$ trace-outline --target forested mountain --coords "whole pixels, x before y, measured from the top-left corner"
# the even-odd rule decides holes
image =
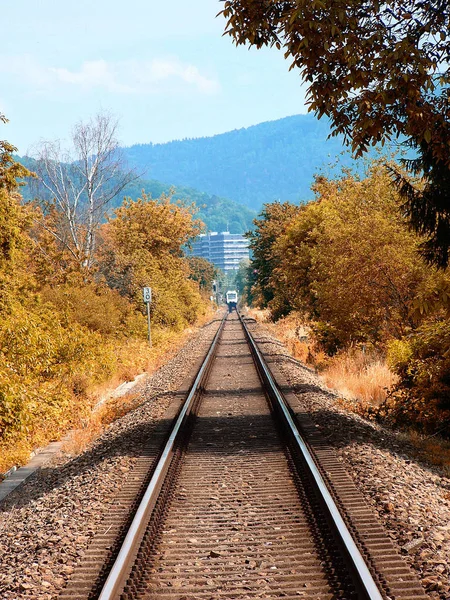
[[[313,195],[310,189],[314,174],[323,169],[327,172],[328,166],[344,149],[341,137],[327,139],[330,132],[329,123],[324,119],[319,121],[312,115],[297,115],[210,137],[189,139],[161,144],[140,144],[125,149],[129,164],[148,177],[176,185],[189,186],[232,199],[256,210],[261,208],[262,203],[278,199],[297,202],[311,199]],[[351,160],[349,155],[341,157],[344,164],[350,164]]]
[[[129,197],[135,200],[142,196],[143,191],[149,196],[155,199],[170,192],[173,187],[173,200],[180,200],[184,203],[195,203],[198,209],[197,217],[202,220],[210,231],[229,231],[233,233],[242,233],[252,228],[252,220],[256,217],[256,212],[234,201],[215,195],[210,195],[193,188],[182,186],[177,186],[151,179],[145,179],[139,178],[126,186],[123,190],[111,203],[109,209],[111,211],[121,205],[124,197]],[[18,157],[19,161],[33,172],[35,163],[30,157]],[[32,190],[26,185],[21,188],[22,196],[28,201],[32,199]]]
[[[143,190],[154,199],[175,187],[174,199],[195,203],[199,210],[198,216],[204,221],[210,231],[229,231],[233,233],[241,233],[251,228],[253,219],[264,203],[280,200],[289,200],[296,203],[312,199],[311,185],[315,173],[322,172],[330,176],[338,155],[341,165],[355,165],[339,137],[328,138],[330,131],[328,120],[318,120],[312,115],[297,115],[210,137],[180,140],[162,144],[140,144],[123,149],[129,166],[143,176],[127,186],[115,199],[113,208],[119,206],[125,196],[135,199],[141,196]],[[23,156],[20,161],[33,171],[33,160]],[[30,192],[26,187],[21,190],[26,198],[30,196]]]
[[[173,199],[189,203],[194,202],[198,209],[196,216],[202,220],[210,231],[229,231],[233,233],[242,233],[252,228],[252,222],[256,215],[255,211],[232,200],[203,192],[193,188],[176,185],[165,184],[155,180],[140,179],[128,185],[120,196],[115,199],[115,204],[120,205],[124,195],[136,199],[142,195],[142,191],[156,199],[163,193],[168,194],[172,186],[174,190]]]

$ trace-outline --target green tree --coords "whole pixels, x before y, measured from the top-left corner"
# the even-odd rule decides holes
[[[308,86],[307,97],[310,109],[318,116],[330,116],[335,134],[342,133],[357,156],[376,143],[401,136],[417,153],[417,158],[409,162],[414,171],[423,175],[424,185],[414,185],[397,170],[394,175],[402,195],[411,225],[427,238],[422,248],[427,259],[444,267],[449,263],[450,229],[450,156],[450,109],[449,96],[450,12],[447,0],[391,0],[387,2],[352,0],[325,2],[318,0],[306,1],[226,0],[222,13],[227,20],[227,31],[238,44],[248,43],[257,47],[272,46],[283,49],[293,68],[298,68]]]
[[[243,259],[240,263],[236,275],[235,279],[236,289],[241,299],[247,304],[251,304],[250,287],[250,275],[252,271],[251,263],[249,259]]]

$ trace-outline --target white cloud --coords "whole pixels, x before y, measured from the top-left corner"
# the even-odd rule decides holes
[[[155,94],[163,92],[178,92],[190,88],[202,94],[211,95],[218,93],[221,87],[217,80],[201,73],[197,66],[181,62],[176,58],[158,58],[148,61],[133,60],[113,62],[108,62],[102,59],[84,62],[78,70],[72,70],[62,67],[45,67],[41,65],[32,57],[27,55],[13,57],[0,56],[0,73],[9,74],[35,86],[35,90],[40,92],[44,89],[51,91],[62,85],[69,86],[75,86],[88,90],[95,88],[103,88],[113,93],[122,94]]]
[[[134,91],[132,87],[121,83],[116,75],[114,67],[101,59],[94,61],[89,61],[84,63],[78,72],[71,71],[65,68],[50,68],[49,71],[55,75],[58,81],[62,83],[82,86],[84,88],[103,87],[112,92],[121,93],[131,93]]]
[[[220,88],[219,81],[202,75],[196,66],[182,63],[176,59],[155,59],[149,62],[144,63],[134,62],[135,69],[141,73],[140,78],[141,82],[147,85],[154,85],[164,81],[181,81],[193,86],[202,93],[207,94],[214,94],[218,92]]]

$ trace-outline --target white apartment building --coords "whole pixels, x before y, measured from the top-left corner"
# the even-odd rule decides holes
[[[249,258],[249,240],[240,234],[232,234],[228,232],[210,232],[212,233],[200,235],[193,244],[192,255],[202,257],[208,260],[223,271],[237,270],[241,261]]]

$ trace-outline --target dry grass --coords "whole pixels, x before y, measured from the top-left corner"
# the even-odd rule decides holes
[[[402,432],[400,435],[405,441],[413,445],[417,450],[420,457],[430,463],[442,469],[445,476],[450,478],[450,441],[442,438],[437,435],[425,436],[415,430],[411,429]]]
[[[274,325],[270,320],[270,314],[268,310],[266,309],[248,308],[247,313],[246,313],[249,317],[254,319],[260,323],[267,323],[270,327],[270,325]]]
[[[268,311],[250,309],[247,314],[265,325],[274,336],[285,344],[292,356],[303,362],[308,363],[318,368],[326,384],[340,394],[339,403],[350,411],[367,416],[367,409],[377,407],[385,400],[387,393],[397,382],[397,376],[389,368],[383,356],[375,351],[364,352],[359,348],[352,348],[331,358],[316,349],[309,335],[308,327],[298,315],[292,314],[276,323],[270,322]],[[413,429],[402,431],[400,436],[417,450],[418,457],[440,468],[446,476],[450,477],[450,442],[436,435],[426,436]]]
[[[84,422],[81,427],[73,430],[69,433],[62,446],[62,451],[71,456],[76,456],[88,448],[104,431],[109,424],[126,414],[138,406],[142,399],[136,394],[131,393],[117,398],[110,398],[96,408]]]
[[[325,383],[347,399],[361,402],[364,408],[371,407],[378,407],[386,398],[387,393],[398,380],[396,375],[390,370],[382,356],[375,352],[367,353],[357,348],[352,348],[330,359],[321,373]]]
[[[310,340],[309,333],[309,329],[302,318],[294,312],[274,323],[270,319],[268,310],[248,309],[248,315],[260,323],[264,323],[268,330],[287,347],[290,354],[295,358],[307,364],[316,365],[318,361],[323,360],[325,354],[317,352],[314,347],[314,343]]]
[[[146,341],[130,341],[121,352],[123,356],[120,369],[107,382],[92,389],[88,390],[88,396],[94,407],[90,415],[85,419],[80,427],[71,431],[64,442],[63,451],[72,456],[76,456],[85,450],[101,435],[108,425],[137,407],[143,398],[132,391],[122,396],[111,398],[112,392],[122,383],[135,380],[133,379],[144,371],[149,376],[171,359],[185,344],[190,337],[202,326],[211,319],[213,312],[209,312],[200,319],[195,327],[187,328],[180,332],[158,332],[156,343],[150,349]]]
[[[304,320],[297,314],[293,313],[275,323],[270,322],[268,311],[251,309],[248,314],[259,322],[263,322],[273,335],[283,342],[292,356],[297,359],[318,369],[327,385],[337,391],[345,399],[341,402],[353,410],[363,412],[369,407],[378,407],[386,397],[388,391],[397,381],[396,375],[390,370],[382,356],[375,352],[365,352],[358,348],[352,348],[331,358],[327,357],[324,352],[318,349],[310,334],[310,330]]]

